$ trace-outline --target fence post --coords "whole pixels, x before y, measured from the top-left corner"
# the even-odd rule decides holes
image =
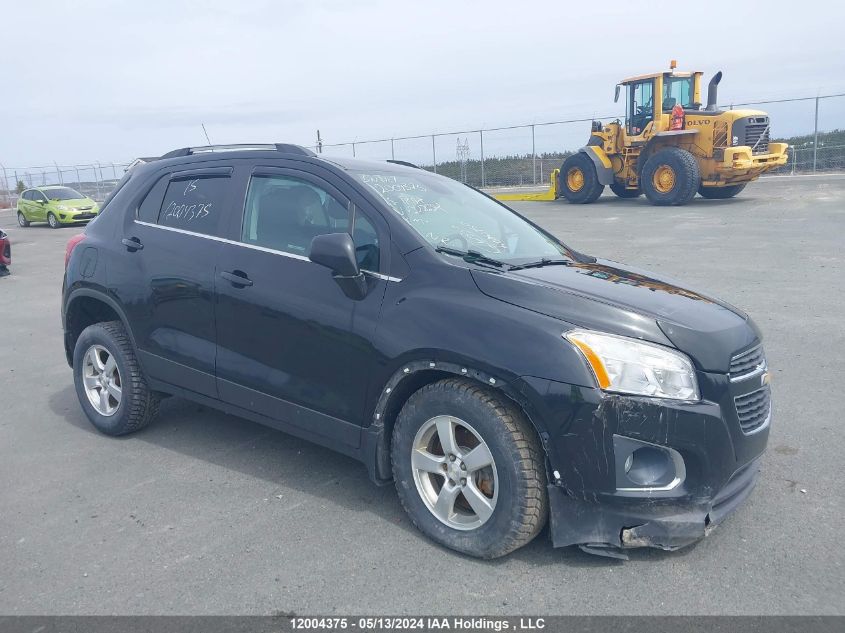
[[[97,171],[96,166],[92,164],[91,165],[94,177],[95,185],[97,200],[101,200],[101,193],[100,182],[97,175]]]
[[[485,185],[485,168],[484,164],[485,162],[484,158],[483,135],[483,130],[479,130],[480,140],[480,149],[481,171],[481,187],[483,188]]]
[[[356,153],[355,142],[354,142],[350,145],[352,145],[352,149],[353,157],[356,157]]]
[[[433,170],[435,174],[437,173],[436,164],[436,157],[435,140],[435,136],[433,133],[431,137],[432,142],[432,146],[433,166]]]
[[[818,123],[819,103],[819,99],[818,95],[815,99],[815,106],[814,129],[814,137],[813,160],[813,173],[815,174],[817,170],[817,160],[818,138]]]
[[[393,137],[392,139],[391,137],[391,160],[395,160],[394,141]]]
[[[533,184],[536,185],[537,183],[537,178],[536,165],[537,159],[536,155],[535,134],[535,125],[533,124],[531,125],[532,147],[532,168]]]
[[[81,179],[78,166],[75,166],[75,169],[77,177],[77,186],[80,190],[81,188]]]

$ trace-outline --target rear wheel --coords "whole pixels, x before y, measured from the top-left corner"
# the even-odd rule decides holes
[[[744,189],[747,183],[740,183],[742,184],[731,185],[720,187],[712,187],[700,186],[698,192],[702,197],[710,199],[725,199],[734,197]]]
[[[17,215],[17,219],[20,226],[24,228],[25,228],[30,226],[30,222],[29,222],[21,211],[18,211]]]
[[[491,389],[463,379],[446,379],[422,388],[410,397],[399,414],[393,433],[391,453],[395,485],[402,504],[414,524],[429,537],[447,547],[480,558],[500,557],[530,542],[545,525],[548,504],[543,453],[536,434],[523,414],[509,401]]]
[[[642,192],[639,188],[634,190],[630,189],[627,189],[623,183],[614,182],[610,186],[611,191],[620,198],[627,199],[636,198],[640,196]]]
[[[658,206],[681,205],[688,203],[694,196],[700,185],[700,171],[694,156],[689,152],[677,147],[667,147],[656,152],[648,159],[643,167],[640,177],[640,186],[651,203]]]
[[[80,334],[75,346],[73,360],[74,381],[79,401],[92,424],[104,434],[115,436],[124,435],[143,428],[158,414],[159,396],[150,390],[142,373],[131,341],[122,323],[117,321],[92,324]]]
[[[592,203],[600,196],[604,188],[599,182],[595,167],[591,159],[582,152],[577,152],[565,160],[562,166],[559,178],[561,194],[571,203],[580,204]]]
[[[50,227],[54,229],[58,229],[61,225],[56,216],[51,212],[48,215],[47,220]]]

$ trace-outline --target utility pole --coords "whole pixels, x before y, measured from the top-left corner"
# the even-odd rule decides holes
[[[320,131],[318,128],[316,137],[317,141],[316,145],[317,151],[317,153],[322,153],[322,141]]]

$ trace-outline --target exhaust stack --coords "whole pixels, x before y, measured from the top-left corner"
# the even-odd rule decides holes
[[[722,71],[718,71],[709,82],[708,89],[707,103],[705,109],[705,110],[712,111],[717,109],[717,99],[718,85],[722,78]]]

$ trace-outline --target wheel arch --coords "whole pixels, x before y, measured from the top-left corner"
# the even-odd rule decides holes
[[[73,367],[73,351],[79,336],[85,328],[95,323],[116,320],[121,321],[133,345],[137,349],[134,336],[125,313],[119,303],[102,291],[94,288],[77,288],[69,293],[63,312],[64,341],[66,357],[69,366]]]
[[[390,455],[393,429],[399,412],[412,394],[425,386],[446,378],[461,377],[496,390],[507,398],[525,415],[538,437],[546,455],[547,470],[549,465],[548,443],[549,435],[538,412],[516,381],[508,381],[469,365],[431,359],[421,359],[405,363],[393,374],[383,386],[372,414],[370,425],[364,428],[364,436],[362,440],[362,452],[371,479],[378,484],[386,484],[392,480],[392,473]]]
[[[614,174],[611,161],[601,146],[593,145],[588,145],[579,149],[578,152],[586,154],[594,164],[599,184],[604,185],[609,185],[615,181]]]

